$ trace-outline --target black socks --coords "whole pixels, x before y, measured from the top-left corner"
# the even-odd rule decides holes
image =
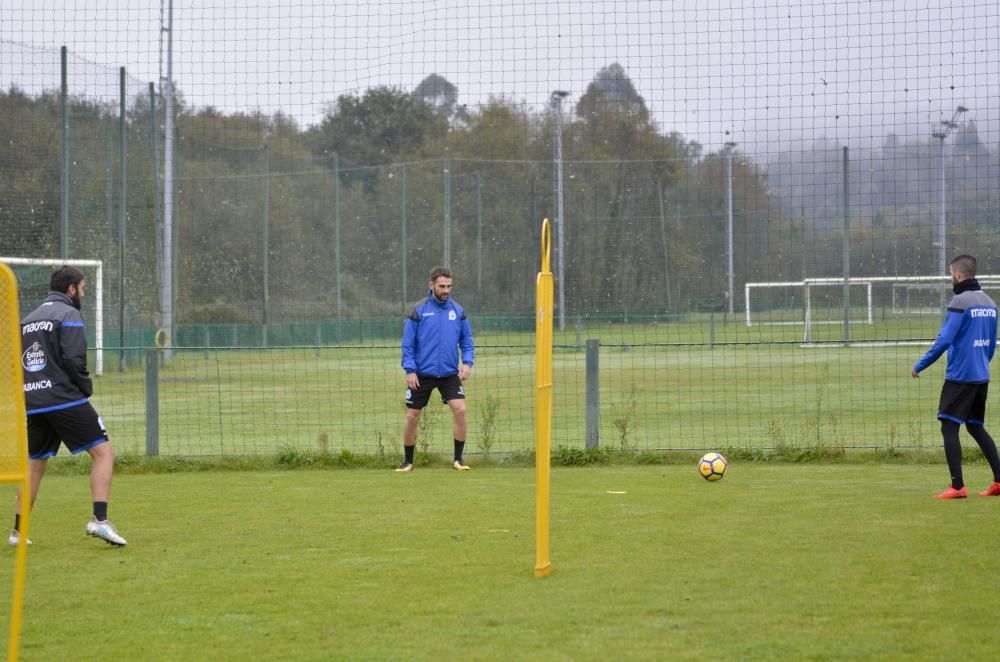
[[[960,425],[950,420],[941,419],[941,430],[943,438],[945,455],[951,476],[951,486],[955,489],[961,489],[964,485],[961,462],[962,460],[962,450],[959,438]]]
[[[454,440],[454,460],[462,460],[465,443],[466,441]],[[415,446],[404,445],[404,463],[408,464],[412,464],[414,460]]]
[[[107,521],[108,503],[106,502],[95,502],[93,504],[93,516],[99,521]],[[21,515],[15,513],[13,530],[19,531]]]
[[[945,454],[951,476],[951,486],[956,489],[961,489],[964,485],[961,462],[962,458],[962,450],[959,438],[960,424],[942,418],[941,425]],[[977,443],[990,466],[994,476],[994,481],[1000,481],[1000,457],[995,442],[982,425],[978,424],[966,424],[966,430]]]
[[[995,442],[982,425],[967,423],[966,427],[967,431],[977,443],[990,466],[994,476],[993,480],[1000,483],[1000,457]]]

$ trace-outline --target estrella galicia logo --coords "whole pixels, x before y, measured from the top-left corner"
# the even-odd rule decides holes
[[[39,342],[36,341],[22,354],[22,364],[24,369],[28,372],[34,373],[45,369],[46,365],[46,356]]]
[[[454,322],[457,318],[456,314],[454,310],[450,310],[448,316],[449,320]]]

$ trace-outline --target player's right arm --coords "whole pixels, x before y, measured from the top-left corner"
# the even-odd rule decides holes
[[[949,308],[939,333],[932,346],[927,352],[913,367],[911,373],[915,378],[921,372],[935,362],[952,344],[959,330],[964,314],[964,310]]]
[[[93,393],[93,384],[87,368],[87,351],[86,338],[82,318],[78,313],[62,322],[58,329],[59,343],[63,366],[68,376],[85,397],[91,397]]]
[[[415,309],[412,309],[404,321],[404,327],[401,345],[401,365],[403,369],[407,374],[407,384],[409,388],[416,388],[418,385],[416,373],[417,367],[415,358],[416,348],[417,327],[419,318]]]

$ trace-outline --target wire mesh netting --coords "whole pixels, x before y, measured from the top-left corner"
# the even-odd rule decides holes
[[[77,3],[73,12],[45,0],[8,8],[0,49],[0,256],[102,260],[104,369],[93,397],[118,445],[141,452],[149,422],[145,352],[159,343],[158,420],[161,453],[184,455],[275,452],[283,448],[398,453],[405,386],[398,356],[403,314],[426,294],[429,269],[447,264],[455,275],[455,297],[470,313],[478,355],[468,390],[473,452],[508,452],[532,447],[534,291],[542,218],[554,219],[556,288],[555,445],[583,447],[588,424],[597,428],[601,444],[625,450],[826,445],[878,447],[936,445],[936,379],[910,380],[909,370],[934,337],[950,295],[946,263],[958,253],[975,254],[983,276],[1000,275],[1000,12],[996,2],[968,0],[935,7],[810,0],[779,9],[768,2],[730,3],[518,0],[511,2],[324,3],[317,1]],[[452,428],[446,408],[430,405],[419,437],[429,451],[449,448]],[[47,271],[17,266],[23,315],[43,299]],[[599,341],[599,402],[587,409],[587,340]],[[83,309],[95,351],[94,310]],[[995,298],[999,280],[982,279]]]

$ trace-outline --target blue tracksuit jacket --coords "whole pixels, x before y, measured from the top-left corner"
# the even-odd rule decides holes
[[[914,370],[919,373],[931,365],[947,350],[948,354],[945,380],[966,383],[985,383],[990,381],[989,364],[996,350],[997,327],[997,306],[991,298],[979,289],[961,291],[948,303],[947,314],[939,333],[931,348],[914,366]]]
[[[463,308],[450,297],[443,303],[439,302],[429,288],[427,298],[414,306],[405,319],[401,345],[402,355],[401,365],[405,372],[436,377],[446,377],[459,373],[458,350],[461,350],[462,362],[471,367],[474,361],[474,343],[470,324]]]
[[[26,409],[27,415],[40,414],[68,408],[86,403],[93,392],[93,383],[87,368],[87,346],[82,315],[67,295],[59,292],[50,292],[42,305],[21,321],[22,360]]]

